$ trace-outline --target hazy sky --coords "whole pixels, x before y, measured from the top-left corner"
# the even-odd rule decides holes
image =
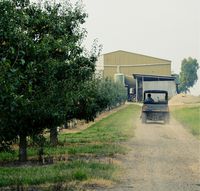
[[[85,27],[88,32],[87,38],[85,42],[87,48],[90,49],[93,40],[97,38],[99,43],[103,45],[102,54],[118,50],[123,50],[147,55],[160,58],[167,59],[172,61],[172,71],[179,73],[182,60],[190,56],[197,59],[200,64],[200,13],[199,9],[200,5],[200,0],[81,0],[85,6],[85,10],[89,16],[86,22]],[[192,92],[194,94],[200,95],[200,68],[198,74],[199,80]]]
[[[84,26],[88,33],[88,35],[84,43],[89,51],[94,40],[94,39],[98,39],[99,44],[103,45],[102,54],[118,50],[122,50],[170,60],[172,61],[172,72],[178,73],[180,72],[181,62],[184,58],[188,58],[190,56],[197,59],[200,65],[200,0],[82,0],[82,2],[85,6],[85,10],[89,15]],[[199,79],[196,85],[192,88],[191,93],[196,95],[200,95],[200,68],[197,73]],[[67,0],[53,0],[57,2],[61,1],[64,2]],[[79,1],[77,0],[71,0],[72,3]],[[44,0],[36,0],[39,1],[46,1]]]

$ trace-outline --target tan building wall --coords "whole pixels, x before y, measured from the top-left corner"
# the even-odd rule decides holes
[[[170,76],[171,74],[171,65],[169,64],[158,64],[156,65],[134,66],[122,66],[118,67],[114,66],[104,66],[104,72],[103,70],[104,77],[112,77],[117,73],[122,73],[126,76],[132,76],[134,74],[140,74],[153,75]]]
[[[114,78],[114,74],[118,73],[122,73],[126,76],[132,76],[132,74],[138,74],[157,75],[170,76],[171,74],[171,61],[148,56],[139,54],[132,53],[124,51],[117,51],[109,53],[108,53],[101,56],[97,63],[97,70],[101,68],[104,77],[109,77]]]
[[[137,74],[141,74],[158,75],[171,75],[171,65],[169,64],[158,64],[156,65],[148,65],[142,66],[138,67],[140,66],[124,67],[120,67],[121,74],[122,73],[123,73],[127,75],[132,75],[133,73]]]
[[[144,55],[128,52],[119,50],[119,51],[112,52],[110,53],[104,54],[104,65],[110,64],[119,65],[126,65],[133,64],[134,61],[134,64],[146,64],[163,63],[171,63],[171,61],[163,59],[161,59]]]

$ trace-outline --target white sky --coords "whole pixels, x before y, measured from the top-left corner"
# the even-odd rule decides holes
[[[172,61],[172,71],[176,73],[180,73],[181,62],[184,58],[188,58],[190,56],[197,59],[200,65],[200,0],[82,0],[82,2],[85,6],[85,10],[89,15],[84,26],[88,32],[88,36],[84,43],[89,51],[94,40],[98,39],[99,44],[103,45],[102,54],[118,50],[122,50],[170,60]],[[199,79],[196,85],[191,89],[191,93],[195,95],[200,95],[200,68],[197,73]],[[67,0],[53,0],[57,2],[61,1],[64,2]],[[71,0],[72,3],[79,1],[77,0]],[[45,0],[36,0],[40,2]]]
[[[147,55],[160,58],[167,59],[172,61],[172,71],[179,73],[182,60],[190,56],[197,59],[200,64],[200,13],[199,9],[200,5],[200,0],[81,0],[85,6],[85,10],[89,15],[85,25],[86,30],[89,32],[85,43],[87,48],[90,49],[93,40],[97,38],[99,43],[103,45],[102,54],[118,50],[123,50]],[[200,95],[200,68],[198,72],[199,81],[191,91],[191,94]]]

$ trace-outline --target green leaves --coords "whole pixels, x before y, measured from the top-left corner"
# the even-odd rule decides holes
[[[50,3],[39,6],[32,4],[27,0],[20,0],[10,1],[4,0],[0,2],[0,10],[5,10],[0,13],[0,41],[0,136],[0,145],[13,141],[21,135],[30,136],[35,136],[41,133],[46,128],[52,129],[74,118],[89,120],[93,120],[97,113],[118,105],[126,100],[126,91],[123,85],[114,83],[111,79],[100,80],[94,78],[95,64],[101,48],[95,43],[90,54],[86,52],[81,44],[85,35],[85,31],[81,29],[81,25],[84,23],[87,16],[80,7],[73,8],[70,4],[62,5],[55,5]]]
[[[83,55],[83,48],[80,44],[84,36],[80,26],[85,20],[86,15],[80,8],[73,8],[70,4],[62,5],[57,5],[49,3],[39,6],[36,4],[32,4],[27,0],[16,0],[12,1],[4,0],[0,2],[0,96],[0,134],[5,134],[0,139],[0,144],[6,141],[16,137],[22,133],[28,136],[40,132],[45,128],[55,127],[65,122],[66,119],[74,117],[73,105],[77,99],[73,90],[78,88],[79,84],[91,78],[94,72],[94,61],[90,61],[90,56]],[[7,131],[12,132],[12,136],[7,136]]]
[[[197,71],[199,69],[199,65],[197,61],[197,59],[194,59],[190,57],[188,59],[184,59],[182,62],[180,76],[180,84],[179,88],[180,92],[185,92],[189,91],[189,88],[193,86],[197,81],[198,80]]]

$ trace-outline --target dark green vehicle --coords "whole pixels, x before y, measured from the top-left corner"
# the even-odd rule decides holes
[[[145,93],[144,94],[141,118],[142,122],[142,123],[146,123],[148,121],[162,121],[165,123],[169,123],[169,119],[170,115],[169,116],[168,98],[168,92],[164,90],[147,90],[143,92]]]

